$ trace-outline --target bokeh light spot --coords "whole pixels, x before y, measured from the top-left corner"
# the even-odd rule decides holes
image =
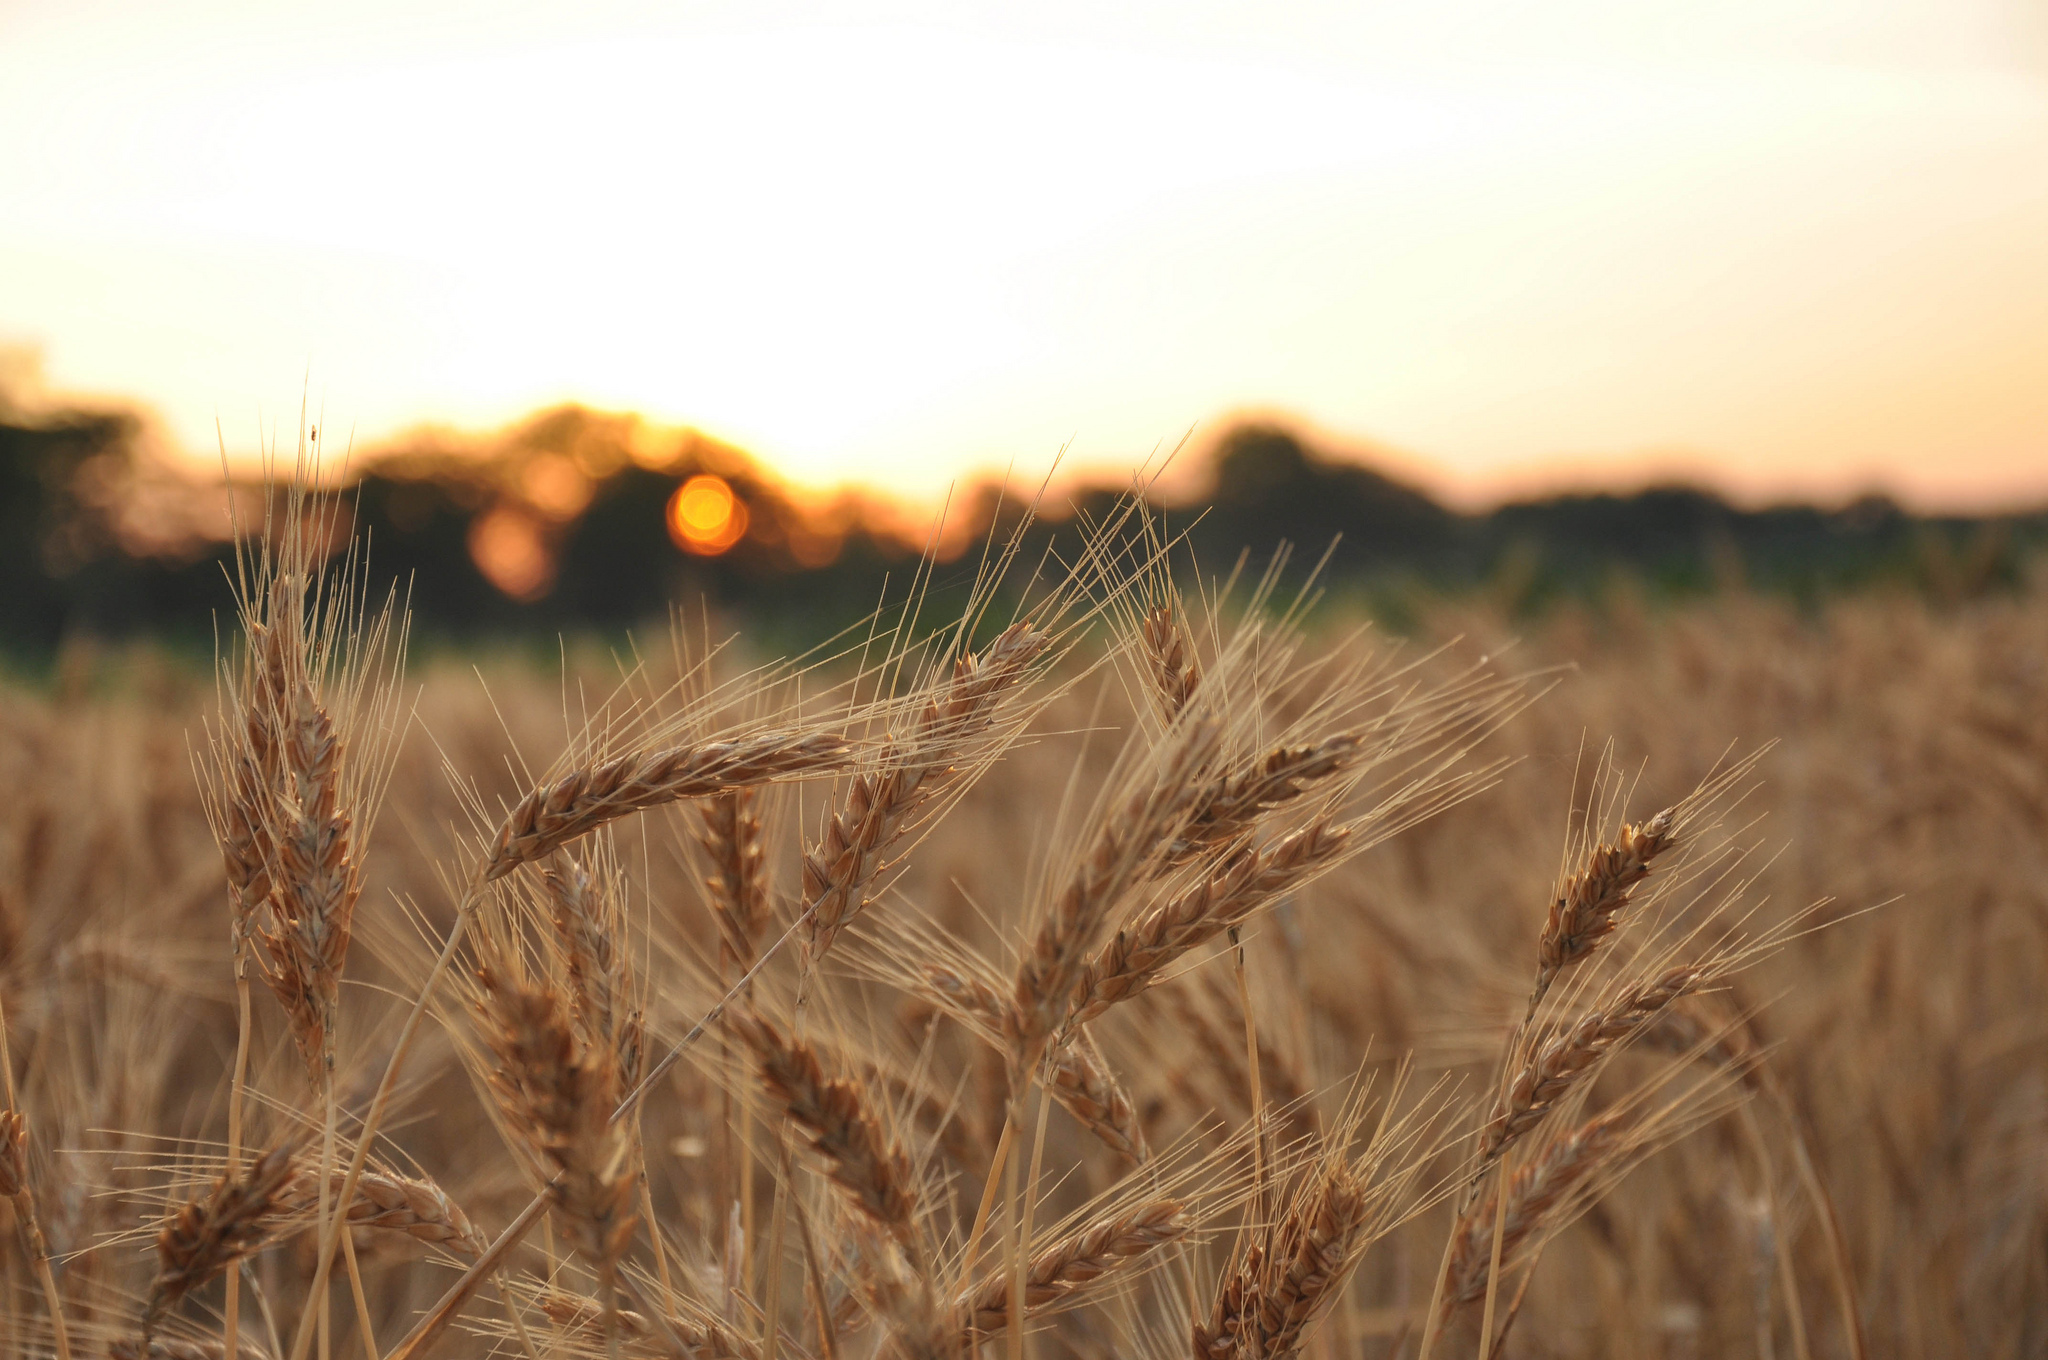
[[[545,595],[553,582],[554,564],[540,529],[529,513],[517,508],[499,505],[472,521],[468,535],[468,546],[472,559],[482,574],[505,595],[525,603]]]
[[[667,523],[671,537],[684,551],[701,556],[716,556],[728,550],[744,536],[749,520],[747,508],[722,478],[708,474],[700,474],[685,481],[672,496],[667,506]]]

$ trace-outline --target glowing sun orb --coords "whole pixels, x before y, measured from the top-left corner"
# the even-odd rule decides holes
[[[747,508],[722,478],[708,474],[699,474],[681,484],[668,502],[666,519],[671,538],[683,551],[702,556],[716,556],[728,550],[744,536],[749,520]]]

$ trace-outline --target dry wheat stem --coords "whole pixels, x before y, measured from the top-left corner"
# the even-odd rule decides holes
[[[71,1352],[68,1324],[53,1273],[29,1174],[27,1148],[29,1132],[26,1122],[17,1109],[0,1110],[0,1196],[11,1202],[22,1243],[43,1292],[58,1360],[70,1360]],[[0,1043],[0,1062],[10,1063],[7,1082],[10,1105],[13,1097],[10,1055]]]

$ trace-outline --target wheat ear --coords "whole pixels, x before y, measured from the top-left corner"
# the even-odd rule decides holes
[[[516,981],[506,969],[486,965],[478,970],[476,1010],[495,1061],[488,1081],[509,1124],[553,1174],[548,1190],[549,1199],[569,1228],[573,1242],[590,1258],[608,1294],[636,1222],[631,1206],[636,1176],[625,1164],[626,1130],[610,1121],[622,1090],[613,1053],[578,1038],[566,1000],[556,988]]]
[[[775,731],[728,740],[634,752],[579,767],[551,784],[533,789],[515,805],[502,823],[480,877],[486,882],[501,878],[521,864],[541,859],[573,840],[636,811],[790,777],[823,773],[841,768],[852,756],[853,747],[838,733]]]
[[[353,1202],[347,1208],[345,1219],[352,1227],[380,1229],[399,1233],[430,1245],[444,1246],[467,1257],[480,1255],[489,1244],[465,1212],[442,1188],[431,1180],[401,1176],[393,1172],[365,1172],[358,1179]],[[295,1168],[293,1179],[279,1194],[280,1207],[292,1213],[309,1213],[313,1210],[319,1171],[316,1167],[301,1165]],[[338,1169],[328,1171],[331,1192],[337,1197],[345,1174]]]
[[[1340,857],[1352,837],[1351,828],[1321,819],[1264,847],[1247,848],[1235,853],[1189,887],[1118,934],[1088,961],[1075,988],[1067,1028],[1089,1023],[1120,1002],[1140,994],[1170,964],[1249,919],[1283,893]]]
[[[882,856],[907,832],[915,813],[950,783],[975,740],[992,726],[1001,701],[1050,643],[1050,637],[1019,621],[1000,634],[979,658],[971,654],[958,658],[945,681],[934,686],[905,741],[888,741],[879,769],[854,776],[839,810],[829,816],[817,846],[803,857],[802,888],[810,923],[807,948],[813,960],[829,951],[841,930],[866,906],[867,890],[884,867]]]
[[[713,869],[705,882],[720,933],[720,979],[728,986],[754,963],[771,916],[761,821],[756,807],[757,791],[742,788],[698,804],[703,825],[700,839]]]
[[[1159,605],[1148,611],[1141,628],[1153,691],[1166,717],[1170,720],[1177,717],[1189,704],[1200,681],[1200,670],[1176,612],[1168,605]]]
[[[1079,979],[1086,953],[1106,920],[1171,837],[1199,793],[1198,780],[1214,752],[1220,729],[1213,720],[1194,720],[1176,731],[1156,768],[1122,808],[1113,809],[1097,829],[1090,846],[1061,888],[1018,968],[1007,1018],[1013,1070],[1024,1078],[1035,1067],[1055,1029],[1065,1020],[1069,999]]]
[[[1025,1281],[1025,1316],[1041,1315],[1050,1305],[1071,1301],[1090,1286],[1158,1248],[1185,1235],[1189,1225],[1181,1203],[1162,1198],[1103,1219],[1039,1252],[1029,1261]],[[1007,1326],[1010,1312],[1010,1278],[1008,1270],[993,1273],[954,1302],[962,1334],[960,1344],[969,1351]]]
[[[773,1024],[747,1011],[734,1011],[727,1022],[732,1032],[753,1054],[764,1084],[792,1120],[805,1131],[813,1148],[829,1163],[829,1177],[853,1206],[908,1250],[916,1245],[915,1198],[910,1160],[886,1132],[862,1082],[852,1077],[828,1075],[816,1049],[802,1040],[785,1037]]]
[[[1460,1307],[1479,1301],[1487,1294],[1491,1263],[1494,1258],[1493,1233],[1497,1219],[1502,1224],[1499,1257],[1504,1267],[1513,1263],[1580,1186],[1605,1164],[1622,1142],[1622,1127],[1612,1115],[1593,1119],[1546,1144],[1527,1165],[1516,1170],[1509,1180],[1505,1205],[1500,1204],[1498,1189],[1464,1211],[1453,1230],[1453,1245],[1443,1297],[1442,1316],[1446,1319]]]
[[[262,1247],[270,1236],[278,1214],[278,1200],[292,1179],[296,1144],[289,1142],[274,1147],[237,1178],[221,1173],[206,1196],[188,1202],[167,1217],[156,1236],[158,1267],[147,1298],[141,1329],[141,1346],[146,1351],[156,1326],[181,1299],[231,1265]]]
[[[1267,1226],[1246,1251],[1239,1266],[1224,1282],[1208,1321],[1194,1326],[1193,1354],[1206,1360],[1226,1360],[1241,1356],[1267,1360],[1285,1360],[1299,1351],[1310,1328],[1337,1300],[1366,1243],[1370,1204],[1363,1185],[1346,1166],[1333,1166],[1278,1222]]]
[[[1482,1166],[1497,1160],[1510,1145],[1541,1121],[1602,1057],[1661,1017],[1672,1004],[1698,990],[1708,978],[1706,969],[1696,966],[1680,966],[1624,989],[1609,1006],[1589,1013],[1538,1048],[1515,1073],[1497,1110],[1483,1131],[1480,1146]]]
[[[1538,966],[1524,1023],[1533,1016],[1559,972],[1591,956],[1603,940],[1616,929],[1618,915],[1629,902],[1634,889],[1649,873],[1651,862],[1674,845],[1677,839],[1677,808],[1663,810],[1639,826],[1624,823],[1611,844],[1597,845],[1552,901],[1538,947]]]
[[[1362,759],[1367,750],[1363,736],[1343,732],[1314,743],[1282,746],[1269,750],[1247,766],[1213,781],[1204,789],[1168,857],[1172,863],[1187,863],[1210,851],[1232,844],[1250,834],[1264,816],[1307,795]]]

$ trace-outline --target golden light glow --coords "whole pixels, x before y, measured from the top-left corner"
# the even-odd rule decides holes
[[[684,551],[701,556],[715,556],[723,553],[740,541],[747,529],[749,516],[745,505],[722,478],[708,474],[700,474],[685,481],[672,496],[667,506],[667,523],[671,537]]]
[[[516,600],[529,601],[545,595],[553,580],[554,564],[537,523],[522,509],[500,505],[475,518],[470,525],[467,542],[470,553],[481,574],[502,592]]]
[[[0,344],[42,348],[55,388],[140,399],[205,474],[219,428],[238,457],[308,396],[364,450],[419,422],[491,427],[563,399],[696,427],[815,487],[856,480],[935,503],[963,472],[1010,467],[1031,484],[1054,458],[1119,474],[1205,419],[1259,407],[1427,459],[1432,489],[1476,501],[1536,484],[1636,478],[1679,462],[1747,495],[1851,494],[1878,482],[1928,505],[2048,494],[2047,98],[2034,0],[1492,0],[1396,5],[929,0],[883,6],[790,0],[757,24],[749,6],[360,0],[344,23],[315,0],[0,6],[0,196]],[[279,214],[297,166],[340,191]],[[548,518],[578,493],[563,477],[533,489]],[[644,466],[665,466],[674,444],[632,451]]]

